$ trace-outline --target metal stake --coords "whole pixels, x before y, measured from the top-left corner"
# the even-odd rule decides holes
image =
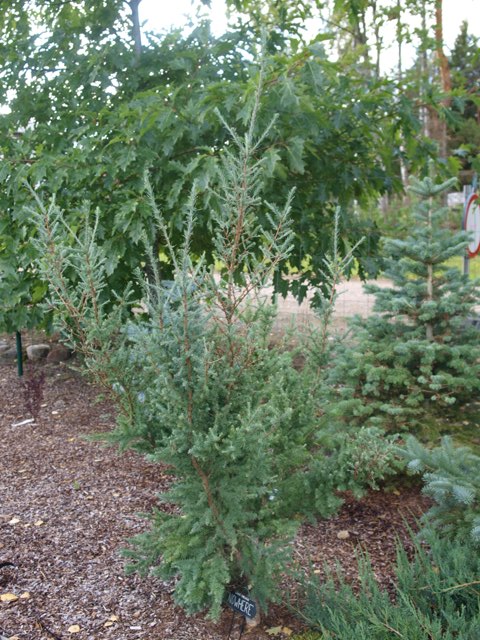
[[[235,616],[236,611],[232,611],[232,616],[230,625],[229,629],[228,636],[227,640],[230,640],[231,636],[231,634],[233,627]]]
[[[238,640],[239,640],[242,638],[246,625],[246,619],[244,616],[241,623],[240,632],[240,634]]]
[[[22,341],[21,332],[16,330],[16,342],[17,362],[17,366],[18,376],[21,377],[23,376],[23,360]]]
[[[227,640],[231,640],[231,636],[233,628],[236,611],[233,611],[233,612],[229,629],[228,636]],[[242,637],[246,626],[246,621],[245,617],[242,617],[242,621],[240,627],[240,633],[237,640],[241,640]]]

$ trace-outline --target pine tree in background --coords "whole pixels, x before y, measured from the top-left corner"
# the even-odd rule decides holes
[[[332,373],[340,396],[338,404],[332,404],[332,413],[351,423],[374,424],[395,428],[412,426],[425,413],[440,412],[478,397],[480,390],[480,344],[478,332],[467,322],[479,300],[476,282],[471,281],[456,268],[451,268],[447,262],[453,257],[464,254],[468,238],[463,232],[453,233],[441,225],[447,209],[435,207],[435,198],[454,184],[453,179],[437,186],[429,177],[422,181],[414,180],[409,190],[421,199],[414,217],[410,236],[403,240],[388,239],[385,244],[386,262],[385,276],[393,281],[393,287],[365,286],[365,292],[375,294],[374,314],[367,318],[356,317],[351,324],[353,347],[344,350]]]
[[[450,56],[450,63],[453,89],[465,93],[464,99],[458,104],[454,104],[454,111],[460,114],[460,118],[450,124],[449,129],[449,145],[451,153],[460,159],[461,167],[466,173],[460,175],[465,183],[470,183],[474,172],[480,170],[480,109],[477,97],[480,80],[480,38],[469,33],[468,23],[464,21],[461,26]]]

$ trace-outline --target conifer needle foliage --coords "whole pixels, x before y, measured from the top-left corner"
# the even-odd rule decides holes
[[[360,581],[358,592],[349,584],[341,571],[331,572],[321,584],[316,575],[304,582],[303,601],[295,607],[303,620],[321,633],[314,640],[477,640],[480,626],[480,557],[471,546],[460,541],[451,542],[429,535],[426,541],[427,547],[414,542],[414,555],[411,560],[403,549],[398,547],[395,582],[390,593],[378,585],[368,557],[362,555],[358,558]]]
[[[342,503],[337,490],[360,490],[388,471],[394,453],[374,429],[365,429],[354,435],[323,438],[318,419],[323,388],[320,376],[326,359],[318,352],[329,348],[324,331],[315,348],[315,358],[301,373],[294,368],[292,352],[269,344],[276,307],[264,292],[279,265],[289,257],[292,244],[290,212],[293,191],[282,208],[266,203],[262,197],[266,161],[260,150],[268,130],[256,135],[256,119],[260,89],[245,134],[240,134],[224,122],[231,140],[223,149],[217,190],[212,195],[219,205],[212,215],[212,233],[218,269],[210,269],[192,250],[192,236],[196,222],[194,185],[185,218],[182,243],[175,246],[168,226],[157,206],[147,178],[146,187],[157,230],[145,229],[144,242],[151,259],[151,276],[147,282],[139,272],[138,277],[143,283],[143,299],[136,304],[143,312],[125,324],[123,319],[131,301],[127,294],[118,298],[118,308],[110,312],[102,302],[106,260],[91,230],[75,232],[62,224],[62,212],[39,203],[40,269],[50,283],[51,301],[61,328],[81,352],[95,379],[113,390],[120,408],[117,427],[110,440],[143,453],[171,474],[170,488],[160,496],[161,504],[150,517],[151,529],[134,540],[128,554],[132,560],[131,569],[175,579],[175,600],[189,612],[207,609],[212,617],[218,617],[228,587],[248,591],[262,609],[278,596],[279,578],[289,559],[292,538],[302,515],[329,515]],[[150,238],[159,230],[173,279],[163,280]],[[64,269],[79,269],[78,287],[72,292],[65,286]]]
[[[413,437],[409,437],[401,453],[408,461],[408,470],[413,473],[422,473],[425,485],[423,491],[434,500],[434,504],[427,514],[425,521],[426,527],[435,529],[439,535],[480,547],[480,457],[467,447],[455,447],[451,439],[447,436],[442,439],[441,446],[429,450]]]
[[[445,437],[439,447],[428,449],[410,435],[405,446],[397,450],[408,462],[409,472],[423,474],[424,493],[433,499],[434,504],[422,517],[422,529],[413,539],[413,554],[398,545],[394,584],[387,590],[378,584],[368,554],[357,555],[360,581],[358,588],[352,587],[341,569],[326,571],[326,578],[320,582],[317,576],[300,577],[300,588],[294,608],[303,620],[321,634],[312,633],[311,640],[321,640],[337,638],[344,640],[392,640],[396,638],[407,640],[477,640],[480,624],[480,481],[479,476],[480,458],[466,447],[455,447],[450,437]]]
[[[465,252],[468,238],[464,232],[453,232],[441,225],[447,210],[435,204],[435,197],[449,189],[454,179],[438,185],[429,177],[421,181],[413,180],[410,190],[420,199],[413,221],[410,236],[403,240],[389,239],[385,242],[386,264],[385,276],[392,281],[393,287],[366,286],[364,290],[375,295],[374,314],[367,318],[355,318],[351,325],[354,347],[344,351],[335,368],[334,379],[339,388],[340,402],[335,408],[336,413],[355,423],[383,424],[392,427],[413,425],[424,413],[445,411],[477,397],[480,392],[480,344],[478,332],[468,322],[475,314],[475,305],[479,302],[478,283],[470,280],[457,269],[448,267],[448,259]]]

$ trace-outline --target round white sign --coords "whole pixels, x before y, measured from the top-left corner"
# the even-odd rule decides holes
[[[470,233],[470,240],[467,249],[468,254],[470,258],[476,257],[480,250],[480,205],[477,194],[472,194],[466,204],[464,219],[464,230]]]

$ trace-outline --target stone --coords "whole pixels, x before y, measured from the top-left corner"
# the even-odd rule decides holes
[[[68,360],[71,356],[71,352],[69,348],[61,344],[57,344],[53,346],[47,357],[47,363],[57,363],[62,362]]]
[[[337,538],[341,540],[345,540],[350,538],[350,533],[346,530],[342,530],[337,533]]]
[[[8,363],[13,361],[16,360],[17,354],[16,348],[12,347],[14,348],[9,348],[1,353],[0,354],[0,362]]]
[[[33,344],[35,345],[30,345],[26,347],[27,355],[28,359],[32,361],[38,361],[46,358],[50,350],[50,346],[47,344]]]
[[[9,349],[9,345],[8,343],[4,341],[0,341],[0,353],[2,353],[8,350]]]
[[[252,629],[258,626],[261,622],[261,616],[260,612],[257,611],[257,612],[254,618],[245,618],[246,625],[248,629],[247,633]]]

